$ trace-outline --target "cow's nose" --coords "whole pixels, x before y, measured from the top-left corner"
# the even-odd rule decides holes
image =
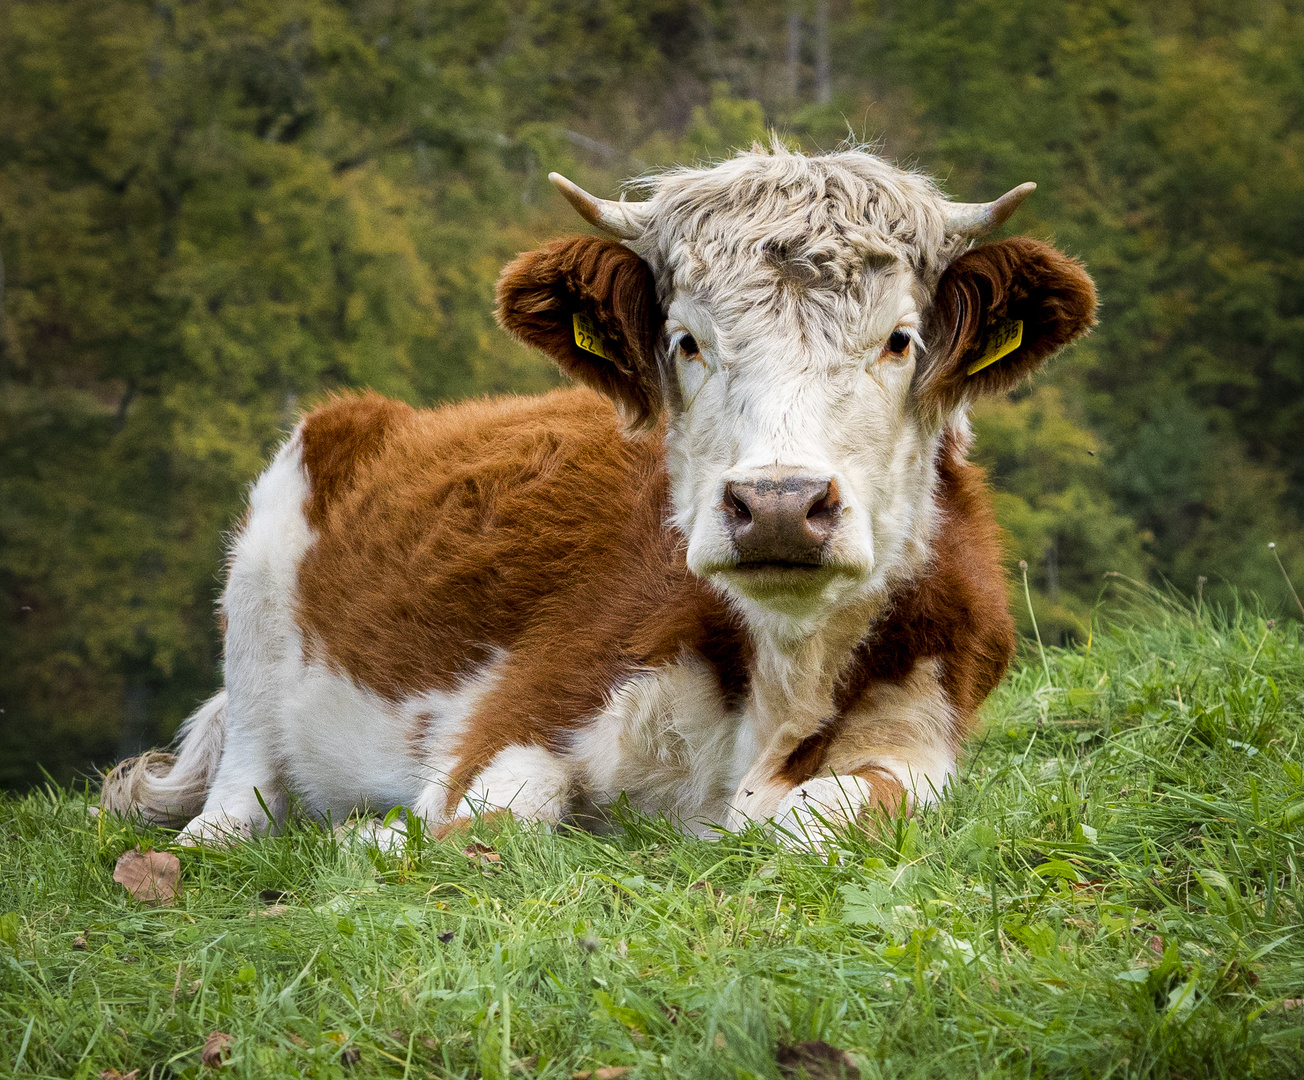
[[[723,503],[725,525],[737,551],[740,565],[768,563],[803,565],[819,565],[824,547],[835,529],[842,509],[836,484],[828,478],[790,475],[731,481],[725,485]]]

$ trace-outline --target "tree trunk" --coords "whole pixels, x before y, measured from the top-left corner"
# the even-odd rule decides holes
[[[817,0],[815,10],[815,86],[817,103],[822,105],[830,103],[832,95],[832,81],[830,61],[830,4],[829,0]]]
[[[786,87],[786,94],[789,102],[797,102],[800,91],[802,18],[800,0],[789,0],[787,19],[787,31],[785,65]]]

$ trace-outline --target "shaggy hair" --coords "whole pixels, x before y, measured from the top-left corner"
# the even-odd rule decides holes
[[[930,290],[950,260],[967,246],[967,240],[945,236],[947,198],[926,175],[901,169],[857,147],[814,157],[791,151],[776,141],[768,151],[757,146],[715,166],[674,168],[633,181],[630,188],[646,196],[645,231],[631,246],[645,258],[665,287],[698,291],[710,283],[712,293],[724,293],[754,284],[753,273],[772,285],[776,279],[817,289],[853,291],[866,271],[894,261],[907,264]]]

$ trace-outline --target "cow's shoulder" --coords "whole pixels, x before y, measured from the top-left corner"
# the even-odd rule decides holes
[[[938,522],[927,567],[894,593],[886,610],[857,649],[838,687],[839,711],[850,709],[874,681],[900,682],[908,678],[920,660],[937,657],[941,666],[941,681],[958,716],[965,723],[1002,678],[1015,650],[1015,637],[1002,561],[1002,541],[984,471],[966,460],[957,440],[948,435],[939,447],[937,496]]]

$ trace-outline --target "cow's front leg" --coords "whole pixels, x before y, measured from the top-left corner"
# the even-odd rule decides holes
[[[837,823],[866,819],[880,809],[894,814],[932,803],[939,798],[953,775],[963,729],[941,683],[939,661],[929,658],[918,661],[905,679],[871,684],[849,710],[829,721],[820,732],[804,740],[781,759],[777,753],[764,755],[735,794],[734,811],[739,821],[772,819],[784,829],[783,835],[799,844],[820,843]]]
[[[784,839],[805,846],[808,842],[818,845],[828,838],[831,830],[851,821],[865,822],[878,813],[895,814],[907,809],[910,804],[906,788],[891,772],[874,765],[865,765],[844,773],[828,773],[814,777],[793,787],[781,800],[772,818]]]
[[[467,828],[474,820],[507,814],[520,819],[554,824],[562,820],[568,809],[572,780],[566,760],[540,745],[511,745],[497,752],[480,768],[471,772],[468,780],[459,783],[457,763],[450,768],[431,768],[432,776],[426,782],[412,809],[438,839]]]

